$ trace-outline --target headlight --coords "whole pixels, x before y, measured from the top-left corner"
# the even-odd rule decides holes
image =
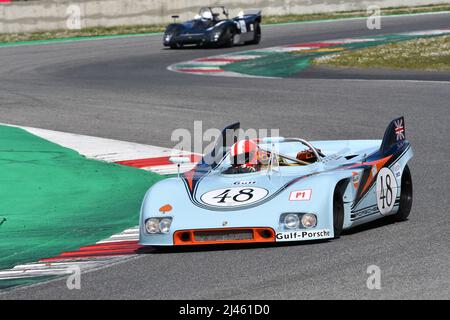
[[[222,32],[223,31],[217,31],[213,33],[214,40],[217,41],[219,38]]]
[[[154,234],[159,232],[160,231],[159,224],[159,220],[157,219],[155,219],[151,218],[153,219],[148,219],[145,224],[146,231],[151,234]]]
[[[300,220],[297,214],[287,214],[284,219],[284,224],[286,228],[290,229],[294,229],[298,228]]]
[[[171,224],[171,220],[166,218],[162,219],[161,220],[159,223],[159,228],[161,233],[169,233]]]
[[[166,42],[169,42],[171,40],[172,34],[166,34],[164,38]]]
[[[145,228],[147,232],[147,233],[152,234],[162,234],[160,233],[166,234],[170,232],[170,229],[172,221],[172,217],[153,217],[155,218],[150,218],[145,221]]]
[[[307,213],[302,216],[301,221],[302,225],[306,228],[312,228],[316,226],[317,224],[317,218],[315,214],[313,214]]]

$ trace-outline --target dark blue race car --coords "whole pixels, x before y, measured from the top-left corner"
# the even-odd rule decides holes
[[[183,23],[173,23],[167,26],[163,40],[163,45],[175,49],[180,48],[186,45],[210,46],[214,47],[230,47],[236,44],[258,44],[261,39],[261,28],[260,26],[262,17],[260,10],[248,10],[240,12],[237,17],[230,19],[228,10],[222,6],[216,7],[207,7],[201,8],[193,20],[190,20]],[[171,16],[175,19],[179,16]]]

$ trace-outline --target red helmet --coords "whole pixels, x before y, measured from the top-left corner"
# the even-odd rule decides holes
[[[257,162],[257,157],[258,147],[256,143],[250,140],[242,140],[237,142],[232,146],[231,151],[232,160],[234,165],[255,165]]]

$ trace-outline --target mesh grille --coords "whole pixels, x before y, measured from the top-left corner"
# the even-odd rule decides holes
[[[224,231],[200,231],[194,232],[195,241],[217,241],[238,240],[253,240],[253,230],[226,230]]]

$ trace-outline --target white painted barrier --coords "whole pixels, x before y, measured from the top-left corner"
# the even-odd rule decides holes
[[[149,24],[164,24],[171,21],[171,15],[179,14],[181,20],[192,18],[197,12],[200,7],[210,5],[226,5],[230,10],[231,14],[237,14],[241,9],[262,8],[264,15],[274,15],[297,14],[352,10],[364,10],[370,5],[376,4],[382,7],[423,5],[427,4],[450,3],[450,0],[301,0],[202,0],[69,0],[49,0],[47,1],[30,1],[7,3],[0,3],[0,33],[10,33],[27,32],[85,27]]]

